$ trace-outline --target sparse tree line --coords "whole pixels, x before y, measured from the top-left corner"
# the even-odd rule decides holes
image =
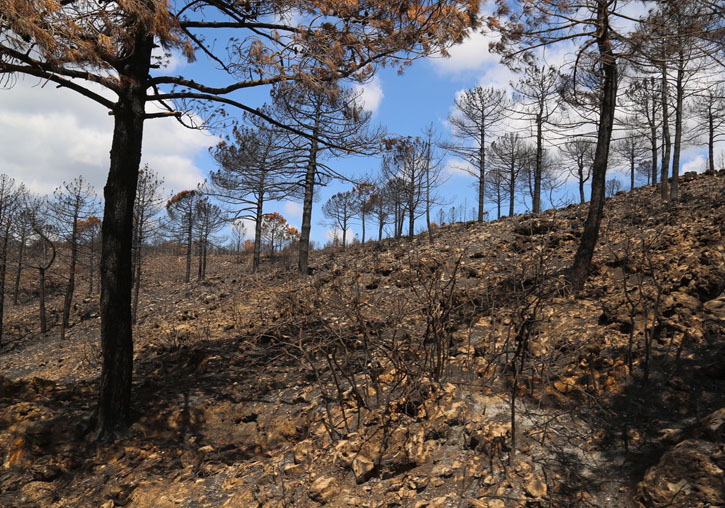
[[[714,168],[714,143],[722,133],[721,81],[725,3],[718,1],[673,0],[652,2],[638,15],[627,9],[639,2],[606,0],[515,2],[496,0],[493,11],[481,16],[479,2],[448,0],[427,1],[303,2],[293,7],[306,16],[289,16],[291,5],[279,1],[224,3],[203,1],[98,3],[65,0],[49,10],[44,2],[13,0],[0,6],[0,74],[4,85],[13,85],[21,73],[72,90],[107,109],[115,121],[103,213],[81,207],[87,189],[82,181],[62,187],[56,197],[23,207],[29,220],[26,233],[15,231],[13,195],[25,194],[9,180],[0,215],[0,285],[6,283],[9,247],[15,244],[43,279],[61,241],[69,245],[67,301],[72,301],[80,246],[91,229],[91,217],[102,216],[100,254],[87,264],[99,263],[101,331],[103,363],[96,420],[98,437],[111,440],[129,422],[133,352],[132,334],[134,290],[142,279],[143,241],[163,200],[148,198],[149,215],[138,216],[144,122],[170,116],[192,127],[228,127],[230,107],[247,115],[226,143],[211,150],[220,167],[202,187],[180,192],[166,202],[166,227],[186,248],[186,280],[190,280],[192,252],[197,249],[197,277],[204,278],[210,241],[224,219],[249,219],[255,222],[254,267],[259,265],[266,201],[294,196],[304,202],[298,245],[298,270],[308,274],[313,202],[320,186],[340,176],[328,162],[341,155],[383,153],[380,181],[366,181],[365,200],[353,189],[351,216],[346,197],[335,198],[326,216],[344,231],[353,216],[377,225],[379,239],[387,226],[393,236],[413,235],[416,220],[424,216],[430,231],[432,206],[444,204],[434,191],[441,177],[438,148],[448,149],[461,158],[477,182],[478,219],[483,221],[485,198],[494,199],[499,216],[505,202],[511,215],[517,198],[537,213],[548,191],[551,205],[563,162],[578,181],[581,202],[586,182],[591,190],[588,213],[569,278],[573,290],[581,290],[589,274],[607,191],[607,171],[618,152],[633,184],[638,169],[649,183],[659,183],[663,199],[677,200],[681,153],[698,131],[707,140],[710,170]],[[369,128],[370,115],[362,110],[353,89],[340,85],[344,80],[367,80],[380,63],[404,64],[420,56],[442,52],[485,23],[487,29],[499,35],[492,47],[511,68],[524,69],[521,80],[509,91],[478,87],[458,97],[450,121],[456,141],[442,144],[429,129],[416,138],[391,137]],[[164,71],[172,50],[194,60],[196,54],[208,58],[219,72],[213,83]],[[567,43],[574,60],[560,69],[542,66],[537,58],[541,48]],[[242,91],[256,87],[271,87],[271,104],[260,108],[251,107]],[[47,201],[63,208],[64,228],[45,222]],[[503,129],[511,118],[527,128]],[[689,119],[699,118],[700,129],[687,128]],[[616,127],[624,141],[611,145]],[[158,46],[163,49],[160,59],[151,54]],[[226,213],[211,198],[229,205]]]

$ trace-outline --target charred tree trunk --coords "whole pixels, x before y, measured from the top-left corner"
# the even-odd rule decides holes
[[[342,230],[343,228],[342,235],[342,250],[345,250],[346,244],[347,224],[347,220],[346,215],[344,221],[343,219],[343,223]]]
[[[140,288],[142,273],[142,239],[140,238],[137,246],[136,261],[134,271],[135,272],[134,279],[134,291],[132,309],[132,323],[135,324],[137,320],[137,313],[139,298]]]
[[[658,152],[657,139],[658,137],[656,121],[656,103],[653,95],[652,100],[652,112],[651,110],[652,119],[650,123],[650,130],[651,152],[652,159],[651,176],[652,180],[651,181],[652,185],[657,185],[657,172],[658,166],[657,162],[658,156]],[[654,86],[654,77],[652,81]]]
[[[485,192],[485,132],[482,128],[480,135],[479,158],[479,174],[478,181],[479,179],[478,198],[478,222],[483,222],[484,218]]]
[[[712,109],[712,105],[709,105],[708,110],[708,142],[709,164],[709,170],[712,174],[715,170],[714,155],[714,142],[715,138],[714,119],[714,115]]]
[[[541,185],[542,175],[543,153],[543,135],[542,131],[543,125],[543,115],[540,111],[536,118],[537,130],[536,162],[534,174],[534,189],[532,201],[532,208],[533,213],[539,213],[541,210]]]
[[[672,176],[672,180],[670,188],[670,200],[678,200],[679,188],[680,154],[681,153],[683,112],[684,92],[684,65],[682,51],[680,49],[680,60],[677,72],[676,83],[675,135],[673,155]]]
[[[95,247],[93,239],[91,239],[90,244],[89,270],[89,290],[88,295],[91,296],[94,291],[95,269],[96,264],[95,263]]]
[[[580,203],[584,203],[586,202],[584,186],[584,169],[583,164],[578,164],[578,184],[580,196]]]
[[[197,281],[203,281],[203,260],[204,244],[204,240],[202,236],[199,236],[198,241],[198,256],[197,277]]]
[[[666,201],[668,197],[668,179],[670,159],[671,141],[669,127],[669,99],[668,94],[667,71],[663,65],[662,72],[662,108],[663,114],[662,119],[663,151],[661,174],[661,198]]]
[[[262,233],[263,211],[263,200],[261,192],[256,202],[255,221],[255,235],[252,268],[253,272],[257,272],[259,268],[261,257]]]
[[[120,79],[123,85],[114,114],[114,129],[108,178],[104,191],[105,202],[102,226],[101,289],[100,303],[101,325],[102,368],[97,415],[97,437],[103,440],[112,439],[117,429],[129,425],[133,364],[133,350],[131,308],[131,286],[132,280],[131,255],[133,211],[141,156],[147,80],[151,64],[151,54],[154,43],[153,38],[142,33],[137,34],[134,54],[124,63],[123,70],[128,73]]]
[[[634,190],[635,186],[635,156],[636,158],[634,143],[631,147],[630,158],[630,192]]]
[[[516,155],[512,154],[509,171],[510,171],[509,176],[509,217],[513,217],[514,213],[515,199],[515,177],[516,179],[515,171],[515,167],[516,161],[515,156]]]
[[[573,287],[577,291],[582,289],[590,272],[592,258],[597,241],[602,217],[605,198],[605,187],[608,158],[616,106],[617,76],[617,65],[609,36],[609,23],[606,2],[599,1],[597,14],[599,30],[597,42],[601,59],[603,78],[600,100],[600,112],[597,144],[592,169],[591,199],[587,217],[580,242],[569,277]]]
[[[301,274],[305,275],[309,275],[309,247],[311,227],[311,221],[314,191],[315,179],[317,171],[317,142],[312,140],[311,144],[304,187],[303,214],[299,247],[298,269]]]
[[[39,227],[34,226],[33,229],[40,237],[43,243],[44,255],[47,258],[46,249],[50,247],[51,253],[50,260],[46,263],[37,266],[39,273],[39,313],[41,333],[45,334],[48,331],[46,309],[46,280],[45,276],[46,272],[53,264],[56,256],[56,250],[54,245],[46,235],[42,231]]]
[[[192,214],[193,212],[189,211],[188,223],[187,227],[186,236],[186,264],[185,281],[186,283],[190,282],[191,266],[192,257],[193,241],[193,225]]]
[[[11,222],[8,218],[7,224],[3,233],[2,244],[0,247],[0,347],[3,342],[4,316],[4,303],[5,287],[7,267],[7,253],[8,239],[10,232],[10,226]]]
[[[76,211],[73,218],[73,223],[71,237],[71,251],[68,283],[65,294],[61,324],[60,336],[61,340],[65,339],[66,330],[69,326],[70,313],[75,285],[75,273],[77,261],[78,249],[78,229],[77,225],[78,221],[78,212]],[[77,211],[79,206],[77,203],[76,209]]]
[[[412,239],[414,235],[415,209],[415,204],[416,182],[415,174],[413,174],[409,185],[408,194],[408,238]]]
[[[22,273],[24,252],[25,248],[27,232],[24,227],[21,236],[19,246],[17,267],[14,287],[13,296],[13,305],[19,305],[19,293],[20,281]]]
[[[45,306],[46,298],[46,280],[45,278],[46,268],[42,267],[39,267],[39,307],[40,329],[41,333],[45,334],[48,330],[47,323],[46,304]]]

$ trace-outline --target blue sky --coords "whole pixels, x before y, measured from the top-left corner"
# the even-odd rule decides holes
[[[22,78],[13,89],[0,91],[0,171],[24,182],[35,192],[49,193],[64,181],[82,174],[101,194],[107,171],[113,121],[103,108],[72,92],[44,84],[36,79]],[[431,122],[445,139],[449,134],[446,122],[457,92],[479,85],[504,87],[517,76],[499,64],[497,56],[488,53],[489,36],[476,33],[451,50],[451,58],[428,58],[417,60],[400,75],[395,69],[383,68],[364,88],[365,107],[373,112],[373,122],[385,126],[390,133],[415,136],[419,134]],[[144,136],[143,161],[159,172],[166,182],[165,194],[195,187],[215,166],[207,150],[219,140],[215,134],[185,129],[172,119],[147,121]],[[471,177],[455,169],[453,159],[444,161],[449,179],[441,191],[444,198],[459,209],[465,204],[469,210],[475,206],[476,194]],[[322,225],[321,205],[334,193],[349,188],[351,184],[333,183],[320,191],[313,215],[312,239],[320,246],[330,239],[329,227]],[[378,172],[379,159],[356,157],[331,162],[333,168],[351,176]],[[190,65],[174,55],[166,72],[183,75],[200,80],[213,78],[213,70],[202,60]],[[280,211],[293,225],[300,227],[301,206],[295,202],[271,203],[265,211]],[[693,146],[686,149],[683,155],[683,170],[700,169],[704,166],[703,147]],[[257,106],[267,99],[267,89],[245,90],[244,100],[250,105]],[[543,56],[550,63],[559,64],[568,60],[567,47],[549,49]],[[503,127],[530,133],[523,123],[513,120]],[[576,197],[573,186],[568,183],[561,192]],[[360,233],[359,225],[353,225],[353,231]],[[519,203],[516,211],[525,211]],[[613,169],[609,176],[617,176]]]

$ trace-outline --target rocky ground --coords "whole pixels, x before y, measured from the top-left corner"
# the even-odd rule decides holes
[[[583,292],[573,294],[564,277],[578,243],[586,205],[492,222],[447,225],[409,241],[388,241],[315,254],[312,277],[300,277],[281,266],[251,277],[233,258],[213,257],[207,282],[182,284],[182,258],[158,255],[150,259],[135,335],[134,424],[115,444],[97,444],[88,430],[98,384],[98,319],[95,298],[79,298],[69,336],[61,343],[56,328],[46,335],[37,333],[36,302],[30,295],[21,306],[7,306],[7,331],[0,358],[0,507],[315,507],[513,507],[578,506],[725,507],[725,172],[716,175],[685,176],[678,204],[661,204],[653,187],[620,194],[609,200],[591,278]]]

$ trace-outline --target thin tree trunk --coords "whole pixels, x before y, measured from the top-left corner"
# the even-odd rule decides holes
[[[298,268],[300,273],[304,275],[309,275],[309,246],[311,227],[311,221],[314,191],[315,177],[317,170],[317,142],[312,140],[310,150],[308,164],[304,187],[303,214],[299,248]],[[317,134],[315,129],[314,135]]]
[[[346,217],[343,221],[342,228],[342,250],[344,250],[346,245],[347,222],[347,221]],[[346,210],[345,213],[346,215]]]
[[[45,287],[46,287],[45,280],[45,274],[46,270],[43,268],[39,268],[39,296],[40,330],[43,334],[47,333],[47,319],[46,315],[45,294],[46,294]]]
[[[94,289],[94,283],[95,261],[95,247],[93,238],[91,238],[90,243],[90,247],[89,270],[89,289],[88,296],[92,296]]]
[[[582,164],[579,164],[578,169],[578,182],[580,197],[580,203],[584,203],[586,202],[584,186],[584,169]]]
[[[193,237],[193,230],[192,213],[193,212],[189,211],[188,223],[186,235],[186,264],[185,281],[186,283],[190,282],[191,264],[192,257]]]
[[[680,65],[677,72],[676,84],[677,82],[676,97],[675,124],[675,135],[673,155],[672,176],[672,180],[670,188],[670,200],[677,200],[679,192],[679,183],[680,159],[682,136],[682,128],[684,92],[683,86],[684,72],[684,67],[683,56],[680,54]]]
[[[543,136],[542,129],[543,119],[541,111],[536,117],[537,129],[536,163],[534,177],[534,189],[532,201],[532,205],[533,213],[539,213],[541,210],[541,188],[543,156]]]
[[[480,135],[479,158],[479,178],[478,201],[479,208],[478,211],[478,222],[483,222],[484,218],[485,190],[485,136],[484,120],[482,118],[482,125]]]
[[[670,159],[671,141],[669,127],[669,105],[667,75],[666,67],[662,67],[662,103],[663,115],[662,122],[663,148],[664,150],[662,159],[661,178],[661,196],[662,200],[667,200],[668,196],[668,179]]]
[[[714,116],[712,110],[712,105],[710,105],[708,111],[708,139],[709,161],[709,171],[713,174],[715,170],[714,159]]]
[[[8,239],[10,232],[10,226],[11,222],[8,217],[7,225],[5,228],[4,235],[2,241],[2,245],[0,248],[0,347],[3,342],[4,316],[5,284],[6,280],[7,264],[7,253]]]
[[[650,123],[650,134],[652,161],[651,176],[652,174],[652,185],[657,185],[657,172],[658,166],[657,162],[658,156],[657,141],[658,139],[656,121],[656,102],[653,94],[652,99],[652,119]],[[654,90],[654,78],[652,78],[652,86]]]
[[[431,199],[430,196],[431,187],[430,180],[430,159],[431,155],[430,146],[430,142],[427,145],[426,170],[426,227],[427,227],[429,243],[431,244],[433,243],[433,239],[431,227],[430,212]]]
[[[23,228],[20,241],[18,255],[18,260],[15,280],[13,296],[13,305],[19,305],[19,289],[21,276],[23,265],[23,259],[27,234],[25,228]]]
[[[263,211],[263,201],[261,196],[257,199],[255,215],[255,234],[253,258],[252,268],[253,272],[257,272],[259,268],[261,259],[262,233]]]
[[[513,218],[514,212],[515,186],[515,157],[516,156],[512,155],[510,170],[509,179],[509,216]]]
[[[137,313],[139,298],[141,280],[142,272],[142,251],[141,247],[142,245],[141,238],[139,238],[139,242],[137,247],[136,262],[135,267],[134,288],[134,292],[132,308],[132,323],[135,324],[137,320]]]
[[[130,74],[120,81],[124,84],[114,114],[114,131],[111,151],[109,175],[104,190],[105,201],[102,229],[101,284],[100,302],[102,365],[97,415],[97,438],[104,440],[113,438],[117,429],[130,424],[130,413],[133,365],[133,349],[131,307],[131,285],[132,281],[131,254],[133,211],[141,156],[146,87],[145,81],[149,73],[151,62],[151,51],[155,44],[153,38],[138,31],[134,55],[125,65]]]
[[[365,220],[366,216],[365,212],[361,212],[362,228],[362,245],[366,244],[365,243],[365,238],[366,222]]]
[[[502,200],[501,185],[497,185],[496,190],[497,188],[497,219],[500,219],[501,217]]]
[[[203,280],[203,273],[202,275],[203,267],[203,259],[204,239],[201,233],[198,240],[198,256],[197,277],[197,281]]]
[[[79,204],[76,204],[76,209],[74,213],[71,240],[71,253],[69,271],[69,278],[64,300],[63,311],[61,325],[60,335],[61,341],[65,339],[66,330],[69,326],[69,320],[75,284],[75,273],[77,261],[78,245],[77,235],[78,209]]]
[[[634,144],[632,144],[630,156],[630,192],[634,190],[635,184],[635,155]]]
[[[414,235],[415,207],[415,188],[416,184],[415,179],[415,172],[411,176],[410,185],[408,191],[408,206],[409,210],[408,221],[408,235],[409,239],[412,239]]]
[[[609,37],[609,24],[606,1],[599,0],[597,13],[599,32],[597,43],[601,57],[602,69],[604,74],[601,92],[599,125],[597,143],[592,169],[591,199],[587,218],[584,227],[581,239],[569,277],[573,287],[577,291],[582,289],[590,272],[592,259],[597,241],[602,217],[605,198],[605,187],[608,158],[616,106],[617,76],[617,65]]]

